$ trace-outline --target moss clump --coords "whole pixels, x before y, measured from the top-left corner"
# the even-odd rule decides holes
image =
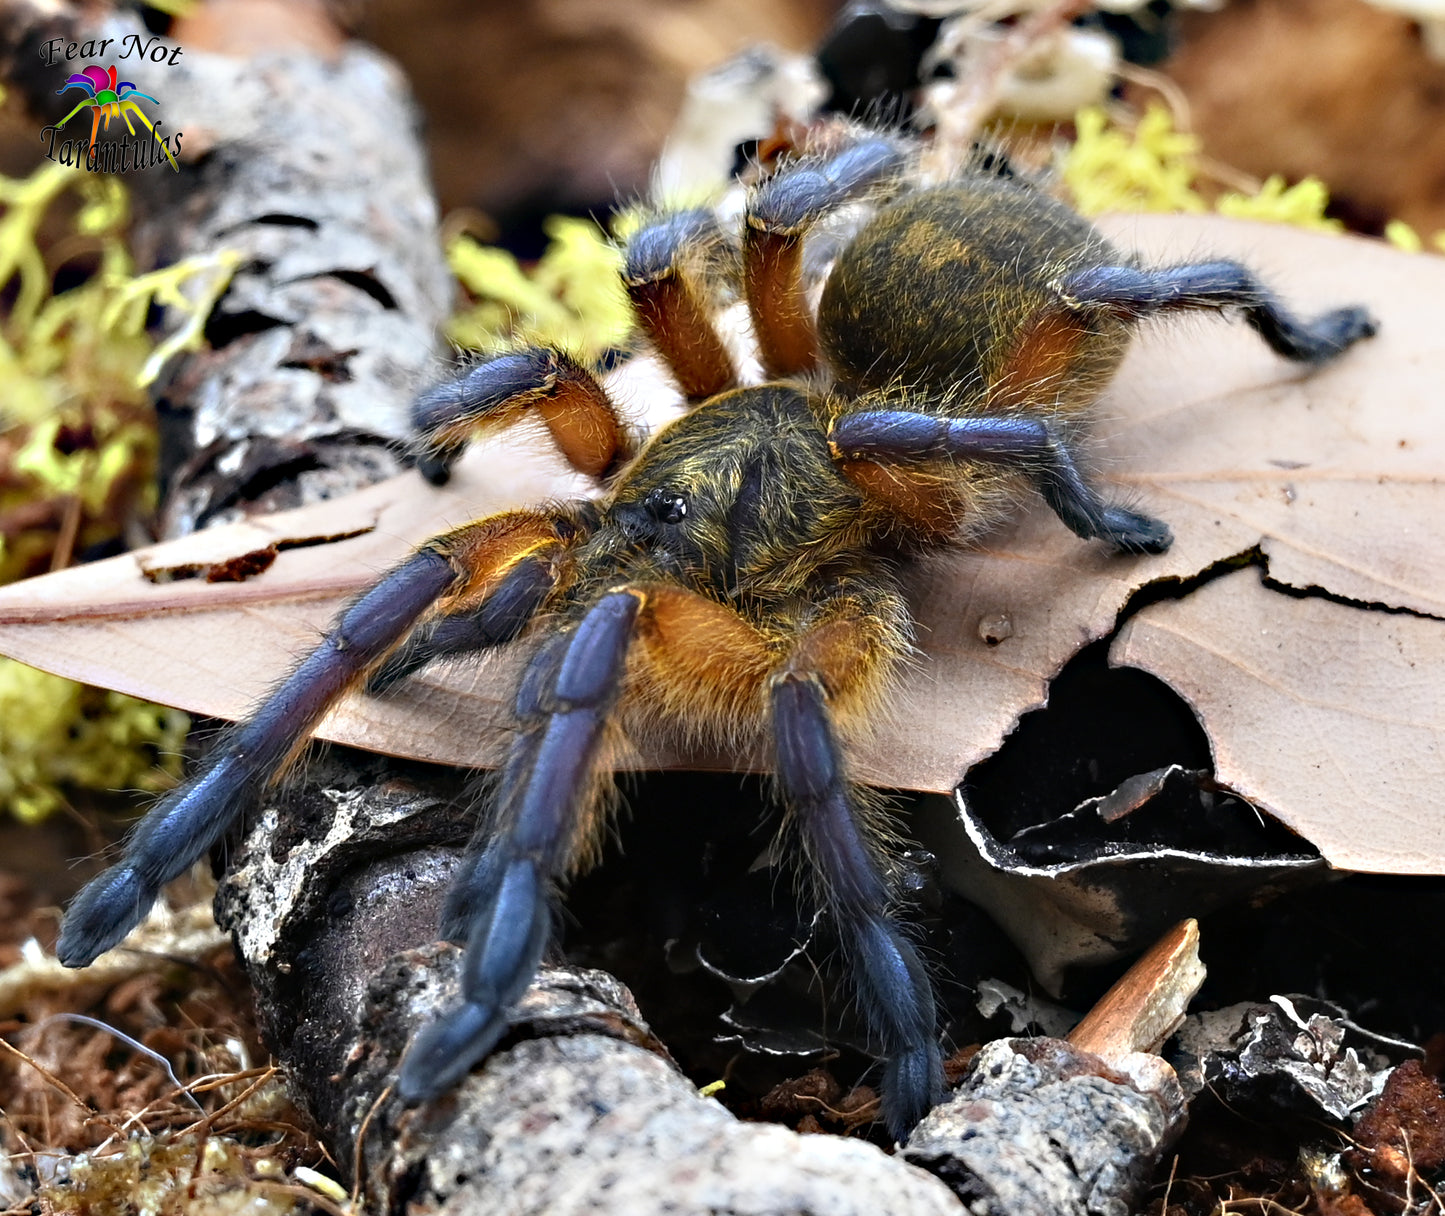
[[[1343,224],[1325,215],[1329,195],[1322,181],[1309,177],[1288,188],[1281,176],[1272,176],[1253,193],[1227,192],[1214,197],[1213,204],[1201,189],[1200,142],[1196,136],[1175,130],[1169,111],[1158,104],[1149,107],[1131,132],[1111,124],[1103,108],[1093,107],[1080,111],[1075,120],[1077,139],[1063,161],[1063,176],[1078,209],[1091,216],[1108,211],[1205,213],[1212,209],[1219,214],[1286,223],[1299,227],[1335,232],[1343,230]]]
[[[1426,247],[1426,242],[1409,224],[1399,220],[1391,220],[1385,225],[1384,238],[1394,246],[1408,252],[1422,252]],[[1445,230],[1439,230],[1429,238],[1428,246],[1436,252],[1445,253]]]
[[[10,305],[0,320],[0,380],[7,388],[0,406],[0,583],[69,565],[74,557],[117,545],[153,508],[156,435],[148,388],[172,356],[203,344],[202,326],[240,259],[230,250],[137,275],[124,238],[129,216],[128,197],[118,179],[48,164],[25,179],[0,178],[0,294]],[[65,802],[65,787],[162,789],[174,779],[187,720],[179,713],[6,663],[0,664],[0,803],[25,820],[37,819]],[[147,330],[156,307],[179,327],[158,343]]]
[[[179,775],[181,749],[190,721],[186,714],[118,693],[86,686],[5,658],[0,663],[0,803],[23,822],[36,822],[65,804],[64,788],[161,792],[174,784]]]
[[[162,1134],[158,1136],[135,1136],[116,1151],[104,1155],[86,1154],[68,1162],[68,1177],[44,1182],[37,1196],[47,1211],[85,1216],[130,1216],[140,1213],[204,1214],[210,1216],[293,1216],[318,1210],[303,1187],[287,1181],[283,1162],[263,1149],[250,1148],[224,1135]]]
[[[203,324],[239,260],[230,250],[137,276],[123,237],[130,210],[124,189],[115,178],[49,164],[23,180],[0,177],[0,289],[14,300],[0,325],[0,377],[7,389],[0,411],[0,583],[68,564],[72,556],[117,539],[152,507],[156,439],[147,388],[174,354],[201,346]],[[38,239],[42,225],[52,221],[67,195],[79,196],[67,233],[51,243],[49,263]],[[153,307],[164,307],[182,324],[159,344],[146,331]],[[58,272],[79,266],[90,268],[83,281],[65,291],[52,290]]]
[[[1080,111],[1075,118],[1076,139],[1063,161],[1062,175],[1077,208],[1088,216],[1110,211],[1206,212],[1209,208],[1195,187],[1200,142],[1195,135],[1175,131],[1169,112],[1161,106],[1150,106],[1132,132],[1111,124],[1103,108],[1090,107]]]
[[[448,323],[447,336],[459,346],[490,353],[524,342],[559,346],[587,363],[622,343],[631,329],[631,313],[619,283],[620,253],[603,231],[590,221],[555,215],[544,224],[550,243],[542,259],[527,271],[505,250],[486,246],[465,235],[453,240],[446,251],[451,269],[473,300]]]
[[[1215,210],[1223,215],[1283,223],[1324,232],[1343,232],[1343,223],[1324,214],[1330,198],[1326,186],[1318,178],[1308,177],[1288,188],[1280,175],[1271,175],[1254,194],[1231,192],[1220,196],[1215,202]]]

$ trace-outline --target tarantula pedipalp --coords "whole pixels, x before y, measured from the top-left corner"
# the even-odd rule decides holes
[[[1238,309],[1275,351],[1302,364],[1325,362],[1374,330],[1363,309],[1341,308],[1304,323],[1290,315],[1242,265],[1220,261],[1145,270],[1122,257],[1082,219],[1046,194],[1012,180],[980,176],[910,192],[904,142],[869,134],[830,154],[789,164],[750,195],[739,272],[768,382],[741,388],[697,265],[720,238],[707,212],[664,214],[630,239],[623,276],[640,326],[671,368],[693,408],[648,440],[632,435],[595,375],[559,351],[535,348],[494,358],[423,394],[413,408],[427,477],[441,481],[470,434],[536,413],[573,466],[604,481],[604,498],[492,515],[433,538],[342,613],[323,642],[213,754],[204,769],[141,822],[120,862],[85,887],[66,915],[58,950],[66,965],[82,966],[119,941],[168,882],[212,847],[248,800],[281,772],[330,705],[360,680],[377,694],[436,659],[521,639],[531,652],[514,699],[520,728],[496,787],[494,806],[462,862],[444,912],[442,935],[467,945],[460,1006],[418,1035],[401,1067],[400,1092],[415,1103],[453,1086],[498,1040],[541,959],[550,931],[555,888],[596,852],[612,743],[622,734],[738,748],[768,739],[790,822],[839,930],[849,975],[884,1057],[884,1118],[901,1139],[942,1091],[931,983],[892,906],[887,838],[877,809],[849,780],[848,752],[868,730],[913,632],[897,569],[909,553],[974,537],[1034,486],[1071,530],[1128,554],[1160,553],[1171,541],[1164,523],[1104,500],[1081,471],[1079,455],[1091,411],[1142,316],[1187,309]],[[802,272],[805,236],[821,217],[866,194],[879,203],[829,271],[815,317]]]

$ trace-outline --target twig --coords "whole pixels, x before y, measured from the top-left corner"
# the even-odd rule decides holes
[[[78,492],[66,496],[64,509],[59,532],[52,555],[50,569],[52,573],[66,568],[70,564],[78,534],[83,512],[82,496]]]
[[[47,1082],[60,1091],[77,1106],[92,1116],[99,1116],[99,1112],[80,1098],[60,1079],[30,1056],[1,1037],[0,1046],[37,1071]]]
[[[262,1089],[276,1074],[278,1070],[272,1065],[239,1095],[210,1114],[181,1130],[179,1136],[202,1131],[210,1132],[221,1117],[232,1112]]]
[[[1156,1051],[1183,1020],[1185,1007],[1204,981],[1205,971],[1198,955],[1199,934],[1197,921],[1189,918],[1168,932],[1126,972],[1068,1035],[1068,1042],[1111,1062],[1138,1051]]]
[[[354,1155],[354,1181],[349,1201],[354,1208],[359,1204],[363,1186],[364,1138],[376,1112],[393,1091],[395,1085],[389,1084],[381,1090],[369,1108],[358,1128],[355,1139]]]

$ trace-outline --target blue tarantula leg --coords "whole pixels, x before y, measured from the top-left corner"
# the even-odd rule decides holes
[[[373,695],[383,694],[410,675],[436,661],[449,656],[486,650],[515,640],[558,584],[552,564],[541,557],[527,557],[515,562],[493,593],[470,611],[440,615],[418,627],[367,680],[366,691]]]
[[[467,585],[446,598],[435,615],[423,621],[374,671],[367,683],[367,692],[380,695],[433,661],[452,655],[481,651],[507,643],[517,637],[568,574],[567,562],[573,546],[593,529],[593,510],[588,503],[553,512],[515,511],[485,519],[452,533],[452,554],[468,574]]]
[[[905,159],[900,143],[875,136],[863,139],[824,159],[785,167],[755,190],[748,204],[743,253],[744,287],[764,368],[772,376],[789,376],[810,371],[818,364],[819,350],[816,326],[807,300],[803,272],[803,243],[806,231],[824,215],[901,171]]]
[[[1229,260],[1147,270],[1124,266],[1089,267],[1064,276],[1055,284],[1065,303],[1072,308],[1103,308],[1127,317],[1142,317],[1165,311],[1240,308],[1248,322],[1274,351],[1290,360],[1310,364],[1323,363],[1339,355],[1356,342],[1376,334],[1378,324],[1364,307],[1345,307],[1326,312],[1308,322],[1295,317],[1249,269]]]
[[[463,1004],[423,1029],[415,1038],[402,1063],[397,1091],[409,1105],[425,1101],[453,1086],[494,1047],[508,1026],[508,1011],[531,983],[550,933],[553,883],[566,875],[589,833],[589,814],[595,806],[594,772],[610,709],[617,699],[641,596],[625,589],[604,595],[586,613],[573,631],[540,650],[530,663],[517,696],[517,712],[524,724],[501,775],[495,833],[488,845],[469,854],[457,876],[445,910],[442,931],[451,940],[464,935],[467,942],[461,977]]]
[[[547,348],[536,348],[495,357],[419,394],[412,403],[411,419],[421,453],[417,468],[434,484],[444,484],[468,437],[512,423],[523,411],[532,410],[543,420],[561,452],[577,471],[604,478],[633,453],[636,445],[604,388],[590,372],[562,352]]]
[[[892,897],[875,845],[860,825],[859,811],[844,773],[821,682],[816,675],[787,670],[772,680],[771,701],[778,775],[806,849],[827,893],[847,962],[869,1027],[879,1038],[887,1060],[881,1090],[885,1123],[895,1139],[902,1141],[943,1094],[944,1084],[931,983],[915,948],[888,913]]]
[[[157,805],[130,836],[122,860],[85,886],[70,905],[61,928],[56,954],[66,967],[83,967],[122,940],[147,912],[163,885],[183,873],[214,846],[247,803],[286,765],[327,710],[460,578],[438,541],[415,552],[342,613],[319,646],[292,671],[249,721],[233,730],[210,758],[204,770]]]
[[[897,410],[878,410],[842,415],[833,424],[828,440],[835,459],[842,461],[913,462],[952,458],[1016,466],[1032,475],[1049,506],[1073,532],[1085,539],[1102,539],[1125,554],[1156,554],[1166,551],[1172,542],[1172,531],[1161,521],[1107,502],[1084,478],[1069,447],[1046,421],[1023,417],[944,417]]]
[[[708,266],[722,247],[722,236],[715,217],[708,210],[696,209],[667,214],[637,230],[627,241],[621,278],[639,325],[671,368],[686,398],[697,402],[737,385],[737,373],[727,349],[708,314],[705,291]]]

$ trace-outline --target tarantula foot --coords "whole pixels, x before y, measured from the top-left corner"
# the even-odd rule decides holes
[[[1173,534],[1168,525],[1161,520],[1112,505],[1105,510],[1099,535],[1118,551],[1125,554],[1160,554],[1167,551],[1173,543]]]
[[[453,447],[432,452],[419,454],[416,459],[416,469],[430,485],[440,487],[447,485],[450,480],[452,467],[460,453],[460,448]]]
[[[935,1043],[930,1043],[894,1054],[886,1064],[881,1089],[884,1122],[891,1136],[900,1143],[906,1140],[918,1123],[943,1097],[946,1090],[940,1054]]]
[[[412,1106],[431,1100],[457,1085],[478,1062],[491,1052],[509,1026],[508,1020],[500,1007],[469,1002],[452,1010],[421,1030],[415,1037],[402,1062],[397,1083],[397,1092],[405,1104]]]
[[[1379,324],[1366,308],[1355,306],[1332,310],[1307,321],[1299,321],[1266,295],[1264,301],[1244,310],[1248,321],[1277,353],[1306,367],[1315,368],[1336,359],[1357,342],[1376,335]]]
[[[116,866],[104,872],[81,890],[65,915],[56,949],[58,960],[66,967],[76,968],[88,966],[96,957],[117,945],[139,921],[156,897],[158,890],[131,866]]]
[[[1320,357],[1325,361],[1337,355],[1358,341],[1375,336],[1379,328],[1378,321],[1363,307],[1345,307],[1325,313],[1316,320],[1313,326],[1321,346],[1326,352]]]

